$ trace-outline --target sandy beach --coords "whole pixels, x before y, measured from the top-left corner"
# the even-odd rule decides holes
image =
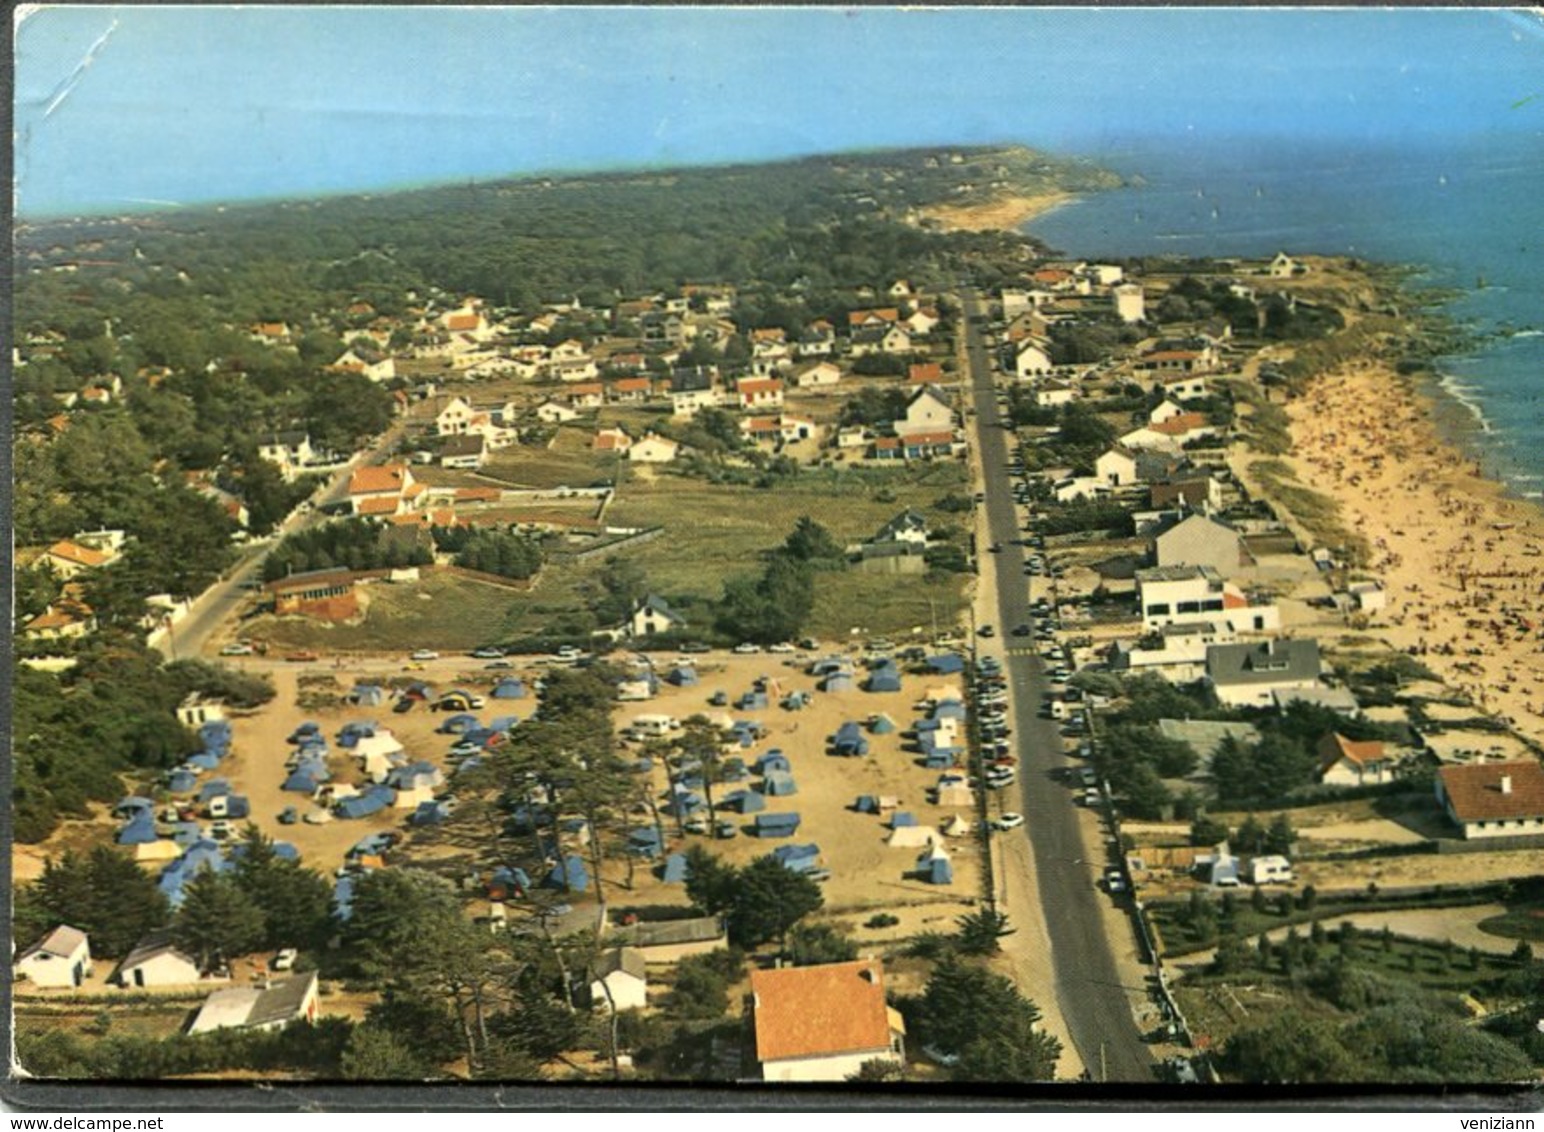
[[[1440,438],[1429,399],[1387,366],[1366,361],[1317,377],[1304,396],[1288,405],[1294,449],[1291,461],[1300,482],[1338,501],[1347,526],[1365,537],[1371,553],[1365,569],[1382,581],[1388,596],[1387,608],[1373,617],[1371,631],[1416,657],[1487,712],[1510,721],[1523,736],[1544,741],[1544,663],[1539,624],[1544,595],[1544,513],[1531,503],[1506,498],[1499,485],[1481,477],[1476,461]]]
[[[945,231],[982,231],[993,230],[1016,231],[1026,222],[1076,198],[1074,193],[1054,192],[1039,195],[1002,197],[986,202],[967,205],[941,205],[920,210],[921,217],[933,221]]]

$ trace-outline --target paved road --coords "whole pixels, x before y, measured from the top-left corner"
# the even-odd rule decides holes
[[[1026,832],[1033,852],[1037,882],[1049,931],[1059,1004],[1080,1057],[1096,1080],[1147,1082],[1153,1080],[1153,1059],[1134,1022],[1130,998],[1116,966],[1100,901],[1108,899],[1090,883],[1090,868],[1071,790],[1052,775],[1068,763],[1055,725],[1037,714],[1047,683],[1029,638],[1003,637],[1006,673],[1012,687],[1013,725],[1019,753]],[[979,547],[982,570],[997,570],[998,616],[996,633],[1008,635],[1013,627],[1030,619],[1023,550],[1011,542],[1021,535],[1007,472],[1009,431],[998,427],[989,353],[978,328],[967,318],[967,349],[971,367],[969,403],[974,410],[975,439],[986,475],[986,507],[991,540],[1003,546],[998,554]],[[983,307],[972,294],[964,294],[966,316],[983,313]]]
[[[260,579],[261,562],[280,536],[296,533],[324,520],[322,508],[346,499],[349,478],[356,467],[371,463],[398,441],[405,431],[406,421],[399,419],[366,450],[356,456],[312,495],[310,510],[292,512],[273,536],[247,545],[234,565],[217,581],[196,598],[189,613],[172,628],[157,648],[169,659],[189,659],[202,654],[225,621],[236,614],[245,598],[244,586]]]

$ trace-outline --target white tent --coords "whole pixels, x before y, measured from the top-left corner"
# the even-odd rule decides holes
[[[958,686],[941,685],[928,688],[925,694],[925,698],[937,704],[947,702],[963,702],[963,694]]]
[[[945,836],[952,837],[959,837],[968,836],[972,831],[974,823],[957,813],[952,815],[942,824],[941,829]]]
[[[934,826],[905,826],[893,829],[887,839],[887,844],[892,847],[907,848],[914,848],[935,845],[941,841],[941,836]]]
[[[973,792],[971,788],[963,784],[953,784],[938,788],[937,797],[937,804],[941,806],[947,806],[967,808],[973,807],[974,801]]]
[[[182,856],[183,848],[173,841],[162,838],[153,841],[134,845],[134,860],[140,862],[168,861]]]
[[[361,737],[352,752],[360,760],[365,773],[373,782],[382,782],[393,767],[401,762],[404,756],[404,747],[390,732],[382,731],[373,735]]]

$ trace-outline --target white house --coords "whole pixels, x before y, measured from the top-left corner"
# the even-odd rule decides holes
[[[1515,762],[1491,762],[1444,766],[1439,769],[1435,785],[1436,798],[1450,819],[1461,828],[1463,839],[1516,837],[1544,833],[1544,769],[1537,760]]]
[[[41,988],[79,987],[93,970],[88,938],[85,932],[67,925],[59,925],[15,959],[14,974]]]
[[[1055,379],[1050,379],[1040,384],[1035,390],[1035,402],[1038,408],[1052,408],[1071,403],[1078,395],[1078,388],[1067,382]]]
[[[470,424],[476,412],[466,398],[457,395],[449,401],[436,416],[435,421],[436,436],[465,435],[469,430]]]
[[[882,966],[878,959],[861,959],[850,962],[752,971],[750,1013],[760,1079],[767,1081],[844,1081],[857,1073],[865,1062],[878,1060],[903,1065],[905,1026],[899,1012],[886,1004]]]
[[[1132,450],[1117,444],[1099,456],[1095,462],[1095,471],[1097,476],[1112,487],[1129,486],[1138,482],[1136,454]]]
[[[233,986],[213,992],[199,1010],[189,1028],[189,1033],[204,1033],[219,1029],[236,1029],[270,1031],[281,1029],[295,1021],[314,1023],[318,1012],[318,977],[315,971],[287,979],[255,986]]]
[[[1272,632],[1280,628],[1280,610],[1273,604],[1252,604],[1243,592],[1223,579],[1216,570],[1208,566],[1176,565],[1136,570],[1139,612],[1147,629],[1158,629],[1168,625],[1207,622],[1223,626],[1235,633]]]
[[[630,461],[644,463],[665,463],[675,460],[681,447],[677,442],[652,433],[648,433],[628,450],[627,456]]]
[[[837,385],[841,378],[841,368],[835,364],[827,361],[820,361],[800,367],[793,372],[793,382],[798,389],[816,389],[829,388]]]
[[[783,403],[783,382],[776,378],[751,378],[740,380],[736,386],[739,408],[752,411],[769,408],[780,408]]]
[[[1106,663],[1113,672],[1152,672],[1177,685],[1190,684],[1204,677],[1206,669],[1206,651],[1210,645],[1232,643],[1235,638],[1231,630],[1206,622],[1191,622],[1166,626],[1142,641],[1131,643],[1116,641],[1105,653]]]
[[[1271,706],[1274,692],[1320,687],[1321,660],[1317,641],[1279,639],[1257,643],[1210,646],[1207,651],[1206,682],[1221,703],[1227,706]]]
[[[166,933],[156,933],[144,939],[123,958],[109,977],[109,981],[125,988],[138,988],[189,985],[200,982],[201,971],[196,961],[174,945]]]
[[[1280,279],[1290,278],[1299,271],[1299,264],[1284,252],[1278,252],[1267,268],[1267,274],[1272,278]]]
[[[1015,376],[1021,380],[1050,374],[1054,368],[1049,349],[1049,342],[1043,339],[1028,337],[1019,342],[1014,352],[1012,369]]]
[[[549,399],[538,406],[535,412],[538,419],[545,423],[562,423],[574,420],[579,416],[578,411],[569,405],[559,401]]]
[[[1077,500],[1092,500],[1109,493],[1111,486],[1097,476],[1070,477],[1059,481],[1052,486],[1052,493],[1057,502],[1065,503]]]
[[[1317,746],[1319,759],[1318,778],[1324,784],[1357,786],[1390,782],[1393,777],[1394,761],[1381,741],[1353,741],[1331,730],[1322,736]]]
[[[585,988],[590,1008],[617,1012],[633,1009],[643,1009],[647,1004],[647,966],[643,953],[635,948],[623,946],[606,951],[597,958],[590,973],[590,980]]]
[[[1124,283],[1112,288],[1112,301],[1117,316],[1125,323],[1137,323],[1145,320],[1145,301],[1143,288],[1137,283]]]
[[[307,433],[299,431],[288,431],[268,435],[258,444],[258,453],[261,458],[277,466],[287,481],[293,480],[303,467],[314,462],[317,456]]]
[[[894,432],[902,437],[915,434],[944,432],[954,429],[954,412],[946,396],[936,386],[928,385],[920,388],[909,400],[903,418],[894,422]]]
[[[679,615],[661,598],[656,595],[651,594],[646,596],[632,615],[628,627],[628,634],[634,637],[645,636],[684,628],[687,622]]]

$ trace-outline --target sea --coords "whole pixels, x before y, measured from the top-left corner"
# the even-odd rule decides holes
[[[1513,495],[1544,498],[1544,137],[1534,132],[1458,140],[1431,138],[1390,143],[1218,141],[1139,142],[1088,155],[1128,179],[1127,187],[1085,196],[1031,220],[1024,229],[1069,256],[1091,259],[1142,255],[1270,257],[1277,252],[1352,256],[1416,269],[1409,284],[1453,295],[1438,309],[1474,334],[1463,354],[1438,359],[1439,422],[1481,463],[1486,475],[1501,481]]]

